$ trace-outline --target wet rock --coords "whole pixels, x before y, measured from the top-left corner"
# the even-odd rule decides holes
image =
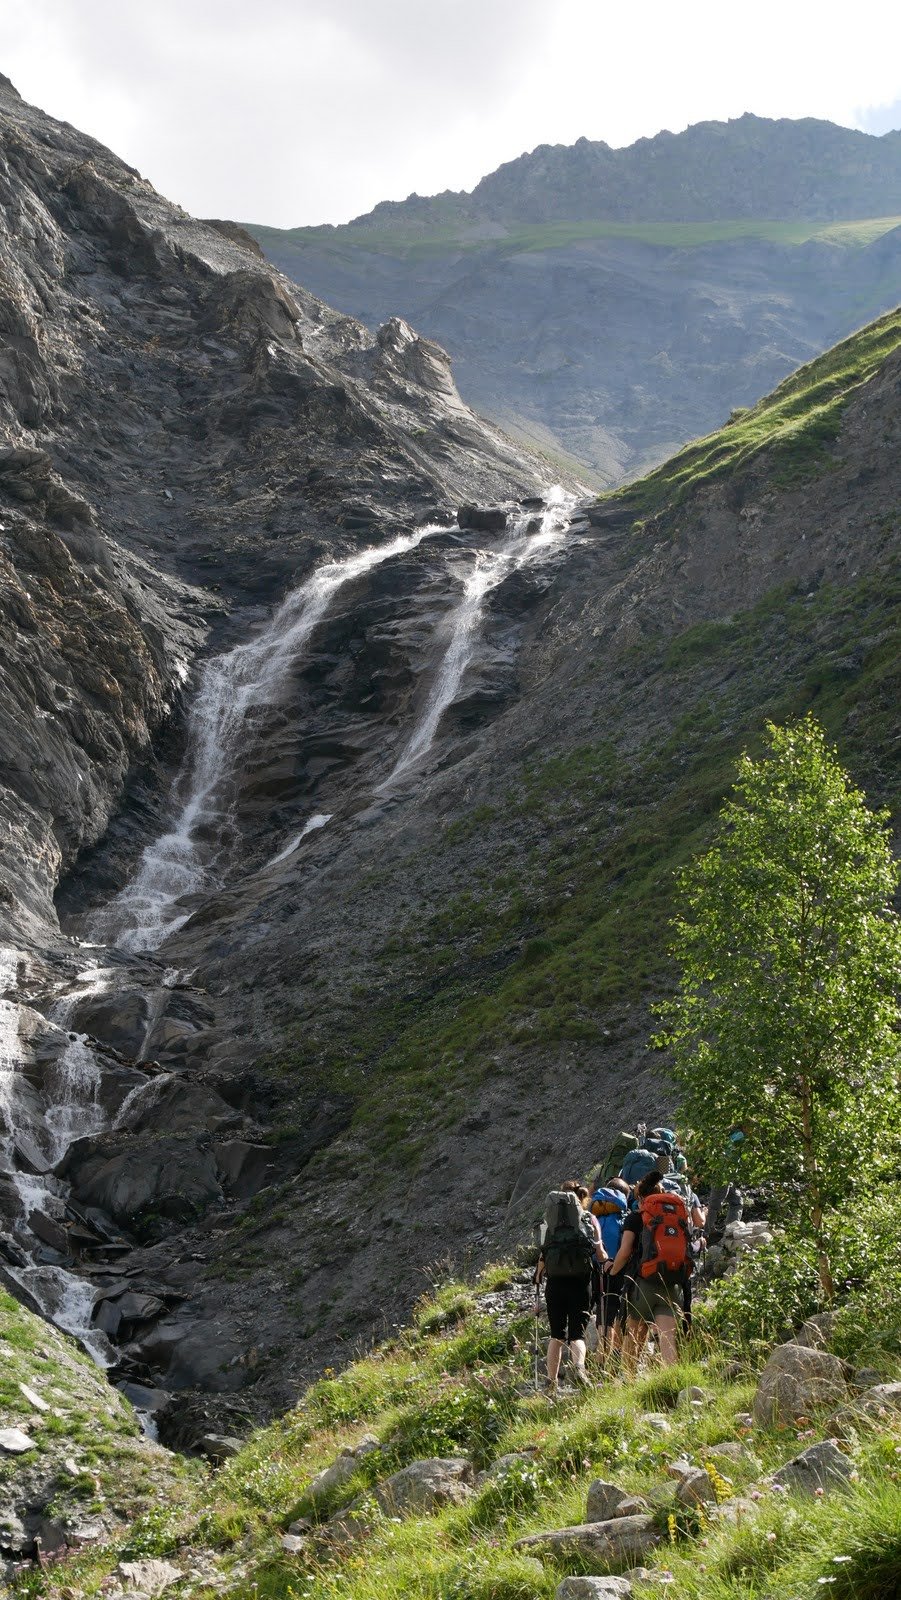
[[[415,1462],[397,1472],[376,1487],[375,1496],[378,1505],[387,1515],[408,1514],[427,1514],[447,1505],[462,1504],[472,1493],[473,1470],[468,1460],[457,1458],[434,1458]]]
[[[37,1447],[35,1441],[23,1430],[13,1427],[0,1428],[0,1451],[13,1455],[22,1454]]]
[[[28,1217],[28,1225],[35,1236],[63,1256],[69,1257],[71,1253],[68,1233],[63,1225],[39,1210],[33,1210]]]
[[[652,1552],[660,1540],[651,1515],[639,1515],[574,1526],[528,1536],[516,1541],[513,1548],[526,1550],[545,1551],[555,1559],[576,1559],[590,1565],[596,1561],[605,1564],[611,1561],[635,1561]]]
[[[482,507],[470,504],[461,505],[457,512],[457,523],[460,528],[477,532],[490,533],[502,532],[506,530],[508,520],[506,511],[499,507]]]
[[[168,1391],[158,1388],[130,1381],[125,1381],[117,1385],[118,1389],[136,1410],[151,1412],[157,1411],[167,1404],[171,1397]]]
[[[826,1352],[791,1342],[775,1348],[761,1374],[753,1410],[754,1421],[763,1426],[808,1415],[817,1410],[841,1404],[849,1397],[842,1361]]]
[[[772,1482],[797,1493],[813,1496],[817,1489],[831,1489],[848,1487],[853,1469],[847,1458],[832,1441],[825,1441],[812,1446],[779,1468],[772,1476]]]
[[[80,1201],[99,1206],[120,1224],[137,1223],[149,1211],[175,1221],[188,1221],[202,1214],[211,1204],[223,1198],[213,1154],[188,1135],[163,1135],[138,1142],[124,1134],[106,1134],[75,1141],[60,1167],[60,1173],[69,1179]]]

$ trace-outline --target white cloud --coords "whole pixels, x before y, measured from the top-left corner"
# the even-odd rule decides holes
[[[140,0],[4,0],[0,29],[4,69],[24,95],[104,141],[147,175],[162,191],[197,213],[287,224],[343,220],[382,199],[473,186],[480,176],[538,142],[570,142],[582,134],[620,145],[667,127],[750,111],[772,116],[817,116],[868,127],[901,93],[901,8],[881,0],[858,0],[854,8],[804,0],[761,0],[752,8],[727,7],[719,0],[647,0],[633,9],[605,0],[253,0]]]

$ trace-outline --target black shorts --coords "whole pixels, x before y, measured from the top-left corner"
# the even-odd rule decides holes
[[[580,1277],[555,1277],[546,1279],[546,1303],[551,1335],[555,1339],[572,1341],[584,1339],[590,1318],[591,1276]]]

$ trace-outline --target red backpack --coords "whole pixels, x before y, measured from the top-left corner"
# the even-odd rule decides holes
[[[662,1269],[675,1274],[691,1267],[690,1238],[686,1201],[679,1195],[671,1192],[656,1192],[644,1198],[639,1207],[642,1222],[640,1275],[646,1279]]]

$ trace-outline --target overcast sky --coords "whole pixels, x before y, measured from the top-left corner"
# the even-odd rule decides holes
[[[382,199],[471,187],[497,165],[540,143],[572,142],[582,134],[615,145],[705,119],[735,117],[748,110],[767,116],[817,116],[877,133],[901,125],[901,4],[894,0],[757,0],[753,7],[720,0],[615,0],[426,0],[0,0],[0,67],[25,97],[103,141],[192,213],[286,226],[348,220]]]

